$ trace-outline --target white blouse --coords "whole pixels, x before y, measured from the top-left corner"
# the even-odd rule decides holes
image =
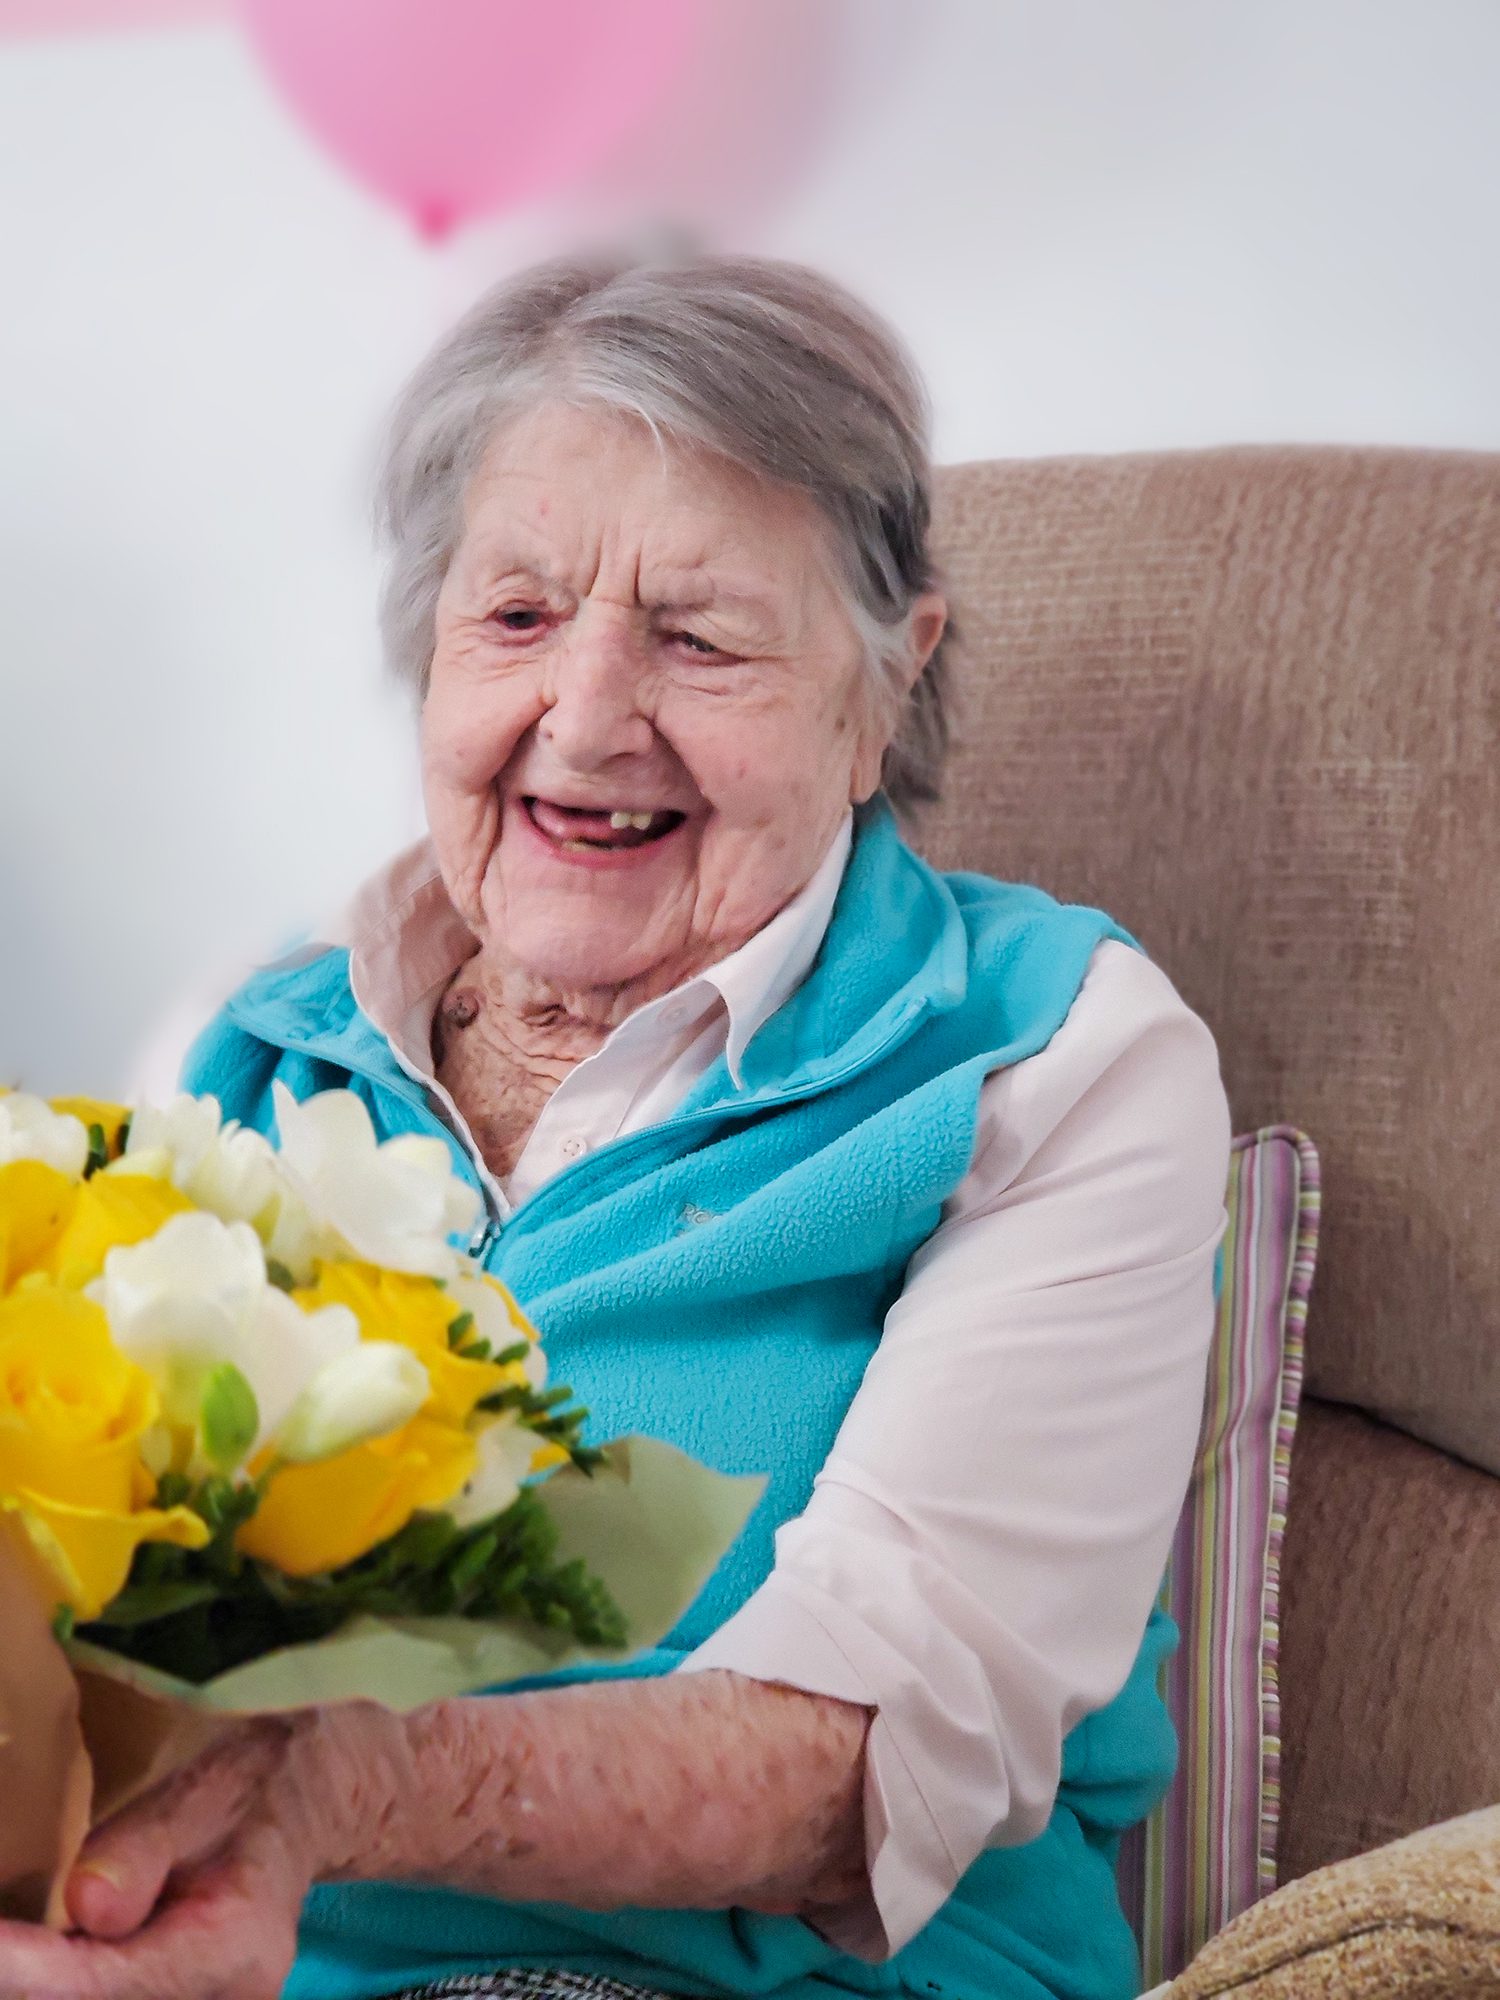
[[[1212,1036],[1158,967],[1127,945],[1108,939],[1096,948],[1074,1005],[1046,1048],[984,1083],[971,1167],[918,1252],[805,1512],[779,1530],[772,1575],[679,1670],[726,1668],[871,1708],[865,1783],[868,1890],[819,1922],[833,1943],[868,1960],[894,1953],[934,1914],[982,1848],[1024,1843],[1042,1832],[1054,1804],[1064,1735],[1124,1685],[1161,1578],[1197,1442],[1213,1316],[1212,1267],[1224,1220],[1230,1120]],[[350,946],[354,996],[469,1150],[499,1216],[589,1149],[663,1119],[721,1053],[733,1068],[753,1034],[807,975],[827,927],[850,846],[849,820],[806,888],[738,952],[630,1016],[555,1089],[506,1185],[489,1174],[453,1101],[432,1076],[431,1029],[438,997],[475,942],[447,899],[428,842],[407,850],[367,883],[325,940]],[[160,1100],[174,1091],[182,1052],[211,1005],[179,1011],[142,1062],[133,1096]]]

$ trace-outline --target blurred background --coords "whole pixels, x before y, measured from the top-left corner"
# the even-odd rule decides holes
[[[329,913],[380,860],[421,831],[409,712],[378,668],[367,494],[383,410],[420,353],[487,282],[540,255],[604,238],[749,250],[819,264],[861,293],[903,331],[931,384],[939,460],[1303,439],[1500,448],[1500,4],[1485,0],[540,0],[0,0],[0,1080],[46,1091],[116,1091],[246,964]]]

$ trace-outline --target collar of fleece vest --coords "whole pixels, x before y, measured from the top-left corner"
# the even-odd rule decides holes
[[[964,878],[942,878],[904,844],[888,803],[880,796],[858,812],[851,856],[823,945],[807,979],[755,1035],[742,1057],[742,1084],[737,1088],[723,1063],[716,1064],[691,1098],[696,1111],[808,1095],[861,1070],[909,1034],[924,1017],[960,1005],[967,990],[969,953],[959,890]],[[227,1003],[226,1012],[237,1026],[267,1043],[341,1066],[419,1104],[422,1087],[400,1068],[384,1036],[359,1009],[349,986],[347,949],[310,944],[252,976]],[[987,882],[988,891],[1001,890],[1016,914],[1029,907],[1056,908],[1042,891]]]

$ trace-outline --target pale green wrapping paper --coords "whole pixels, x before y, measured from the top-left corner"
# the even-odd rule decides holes
[[[660,1440],[634,1434],[605,1447],[606,1464],[589,1475],[565,1465],[539,1489],[558,1532],[557,1560],[580,1559],[608,1588],[624,1617],[630,1642],[623,1648],[592,1647],[535,1626],[444,1618],[387,1619],[358,1616],[324,1640],[276,1651],[197,1686],[77,1641],[67,1648],[75,1665],[157,1697],[224,1714],[264,1713],[358,1698],[372,1699],[401,1712],[440,1699],[590,1661],[619,1661],[655,1645],[671,1630],[744,1526],[765,1488],[762,1478],[719,1474]]]

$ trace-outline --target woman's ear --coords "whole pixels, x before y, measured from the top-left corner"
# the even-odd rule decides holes
[[[903,699],[915,686],[942,637],[948,618],[947,602],[939,592],[925,592],[915,600],[910,617],[910,649],[905,665]],[[851,803],[859,804],[870,798],[879,787],[884,756],[900,718],[899,708],[896,716],[885,715],[871,725],[861,742],[851,776]]]
[[[908,689],[914,686],[942,638],[948,619],[947,601],[940,592],[924,592],[916,599],[911,617],[912,651],[912,668],[908,682]]]

